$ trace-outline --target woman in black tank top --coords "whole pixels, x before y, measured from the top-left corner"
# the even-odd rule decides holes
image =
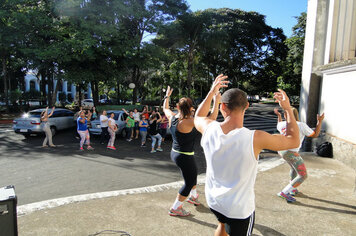
[[[181,170],[182,176],[184,180],[184,184],[180,190],[176,199],[169,212],[169,215],[174,216],[186,216],[190,214],[190,212],[185,211],[182,207],[184,201],[189,197],[187,201],[192,204],[199,205],[198,196],[199,196],[196,190],[197,178],[197,167],[194,156],[194,143],[198,133],[194,126],[193,109],[193,104],[191,98],[181,98],[177,104],[178,114],[172,112],[169,107],[169,99],[172,93],[172,89],[168,86],[163,107],[164,112],[169,121],[169,128],[171,132],[173,141],[171,155],[171,159],[176,163],[177,167]]]

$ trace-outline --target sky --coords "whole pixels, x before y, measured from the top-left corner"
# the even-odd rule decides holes
[[[277,28],[282,28],[285,35],[289,38],[292,34],[292,27],[298,22],[294,17],[299,15],[303,12],[307,12],[307,4],[308,0],[186,0],[189,5],[192,11],[202,10],[210,8],[223,8],[225,7],[233,9],[240,9],[246,11],[254,11],[266,16],[266,23],[271,26]]]

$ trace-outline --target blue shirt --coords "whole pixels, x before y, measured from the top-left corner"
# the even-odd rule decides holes
[[[87,120],[84,118],[78,117],[77,122],[77,130],[82,131],[86,131],[87,129]],[[85,123],[80,122],[81,119],[85,119]]]

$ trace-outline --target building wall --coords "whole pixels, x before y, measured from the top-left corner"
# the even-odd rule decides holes
[[[350,166],[356,170],[356,127],[355,123],[356,111],[355,107],[356,89],[356,0],[308,0],[307,22],[302,77],[300,111],[301,120],[312,127],[315,127],[317,113],[325,113],[325,117],[320,138],[312,140],[308,139],[306,150],[310,151],[323,142],[327,141],[333,143],[333,150],[334,158],[339,160]]]
[[[25,91],[29,91],[31,87],[30,83],[35,83],[35,89],[36,91],[40,91],[40,79],[39,79],[31,72],[29,72],[25,77]],[[64,92],[67,97],[69,93],[74,101],[75,100],[76,92],[76,86],[72,85],[71,85],[70,89],[71,88],[69,92],[67,89],[67,81],[63,81],[62,87],[62,91],[58,91],[60,92]],[[92,93],[91,88],[89,83],[87,90],[83,93],[85,94],[85,98],[92,98]],[[57,82],[56,80],[53,81],[54,85],[53,88],[55,89]],[[59,102],[59,97],[57,93],[57,97],[56,102]],[[46,91],[48,91],[48,87],[46,84]]]
[[[325,114],[324,124],[323,128],[327,133],[345,140],[352,143],[356,144],[356,119],[355,121],[356,113],[355,103],[356,95],[356,68],[355,71],[342,72],[330,74],[325,73],[322,80],[322,86],[319,112],[324,112]]]

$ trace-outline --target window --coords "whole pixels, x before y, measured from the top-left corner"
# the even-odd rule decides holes
[[[332,18],[330,23],[332,26],[329,59],[329,63],[339,61],[348,60],[356,57],[356,1],[352,0],[334,0],[334,5],[330,7],[333,12]]]
[[[36,86],[36,83],[34,81],[30,81],[30,90],[35,90]]]

